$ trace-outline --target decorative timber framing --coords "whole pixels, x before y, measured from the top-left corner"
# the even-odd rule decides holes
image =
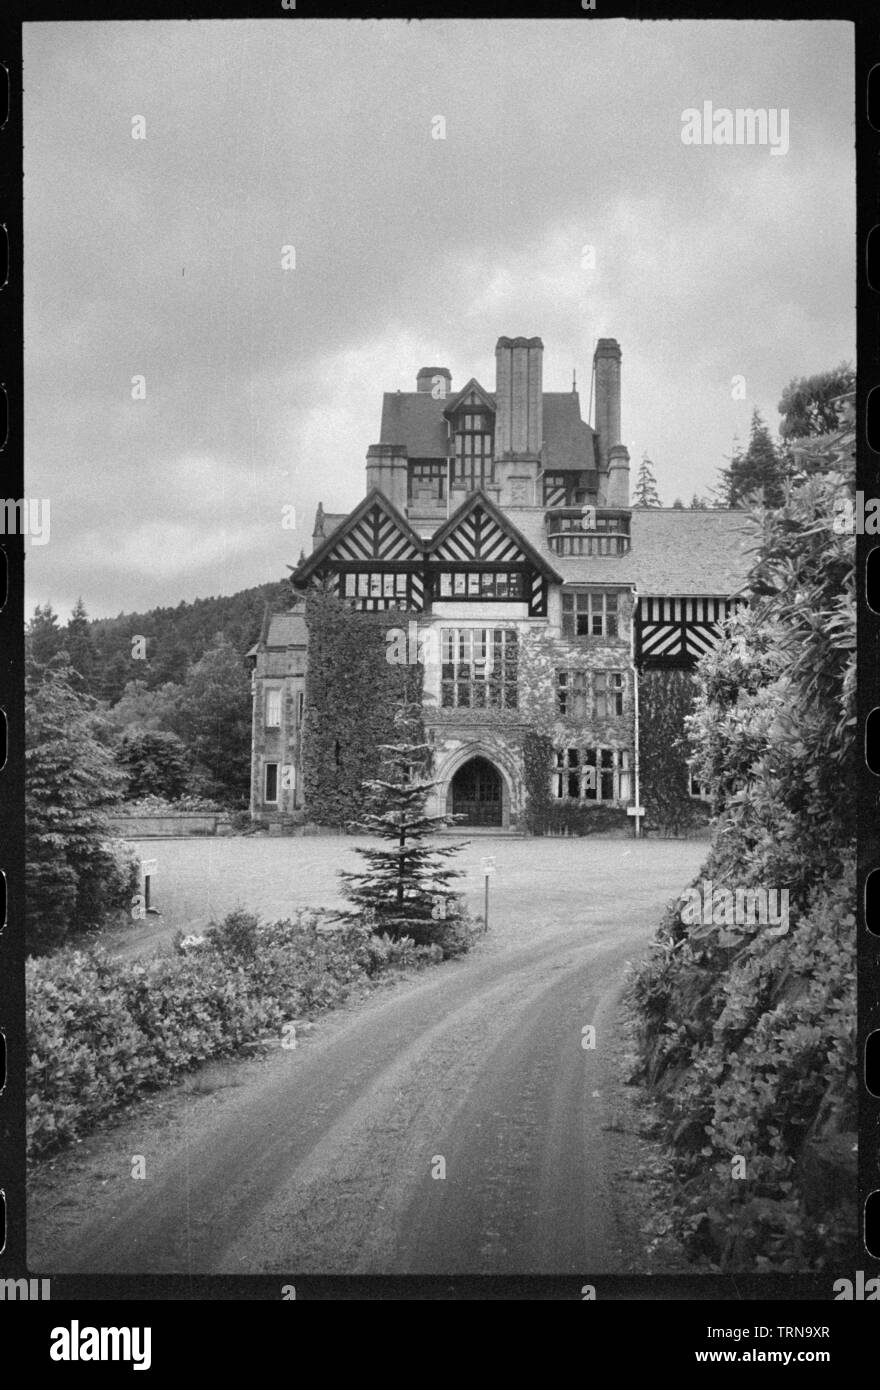
[[[637,603],[635,621],[635,662],[644,669],[689,668],[706,652],[715,646],[722,636],[722,623],[746,600],[713,596],[687,597],[639,596]]]
[[[302,590],[317,581],[330,592],[366,610],[400,608],[422,612],[426,599],[451,602],[472,600],[495,601],[504,583],[497,576],[522,576],[503,598],[527,603],[529,617],[546,617],[548,586],[563,580],[484,493],[477,491],[468,497],[431,540],[422,540],[378,489],[374,489],[291,576],[295,587]],[[441,575],[470,573],[493,575],[492,592],[468,592],[441,593]]]

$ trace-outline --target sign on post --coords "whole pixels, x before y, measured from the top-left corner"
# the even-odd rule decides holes
[[[495,856],[484,856],[481,861],[484,878],[484,931],[488,931],[489,903],[489,883],[490,875],[494,874],[496,870],[496,863]]]
[[[145,912],[150,910],[151,904],[151,879],[155,875],[157,868],[157,860],[154,858],[140,860],[140,865],[143,901],[143,908]]]

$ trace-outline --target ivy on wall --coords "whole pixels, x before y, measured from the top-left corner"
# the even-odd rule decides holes
[[[303,783],[308,819],[322,825],[342,827],[360,818],[365,808],[364,782],[378,775],[381,759],[380,744],[395,742],[394,714],[401,702],[422,701],[422,665],[388,663],[386,635],[389,628],[407,628],[407,614],[400,612],[361,612],[329,593],[317,590],[308,595],[305,614],[308,631],[308,657],[305,690],[303,738]]]
[[[641,675],[639,689],[640,715],[640,798],[646,809],[648,826],[675,833],[709,816],[704,803],[690,797],[688,761],[691,752],[684,724],[686,716],[692,713],[695,689],[694,678],[690,671],[677,669],[644,671]]]
[[[551,779],[554,762],[554,744],[549,735],[530,730],[523,737],[524,780],[526,797],[524,819],[527,832],[536,835],[562,835],[583,836],[602,831],[627,827],[629,819],[624,807],[560,800],[555,799],[551,794]]]

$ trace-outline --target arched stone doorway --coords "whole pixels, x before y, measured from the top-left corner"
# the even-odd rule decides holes
[[[502,826],[504,822],[502,777],[497,768],[486,758],[476,755],[464,763],[455,774],[451,783],[451,812],[464,818],[456,823],[461,826]]]

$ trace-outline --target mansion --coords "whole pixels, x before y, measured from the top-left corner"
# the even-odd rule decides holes
[[[496,347],[493,389],[472,378],[456,390],[446,367],[423,367],[413,389],[384,394],[379,441],[367,447],[365,498],[347,514],[316,513],[312,552],[291,575],[296,597],[287,612],[267,615],[252,658],[254,707],[251,813],[255,819],[288,827],[312,819],[302,793],[303,737],[308,725],[308,645],[304,593],[317,584],[359,610],[399,612],[400,626],[389,633],[388,660],[422,660],[425,729],[435,754],[432,814],[457,813],[466,825],[521,827],[525,806],[524,738],[530,730],[544,734],[553,746],[545,774],[553,800],[639,809],[639,689],[648,672],[665,668],[689,669],[717,640],[746,577],[749,539],[742,511],[631,507],[630,458],[621,440],[621,350],[615,339],[599,339],[593,361],[594,424],[583,420],[578,391],[544,391],[541,338],[501,337]]]

